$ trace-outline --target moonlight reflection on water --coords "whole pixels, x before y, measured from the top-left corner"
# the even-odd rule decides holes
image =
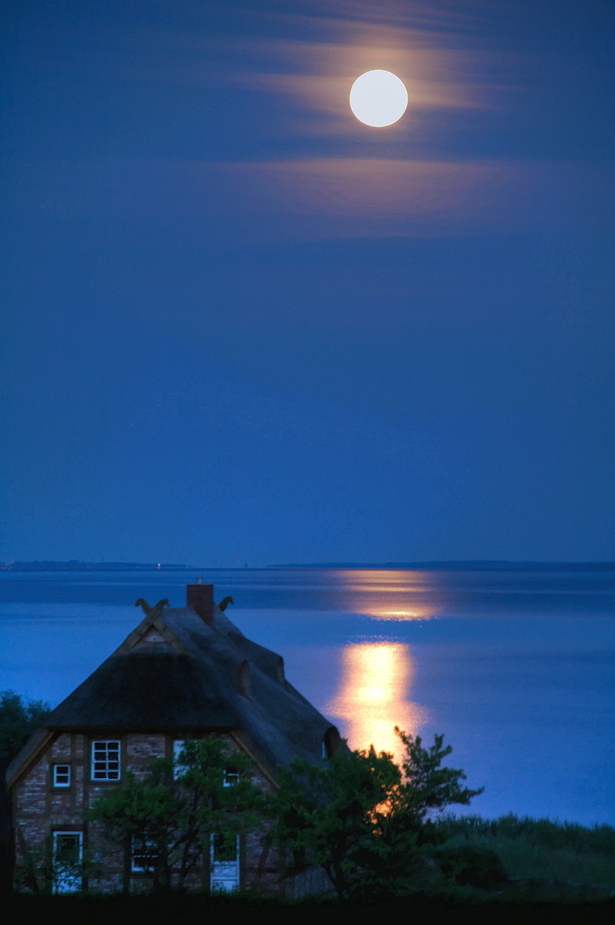
[[[416,735],[421,725],[427,721],[427,710],[407,699],[412,683],[415,665],[409,645],[401,643],[375,642],[350,644],[342,649],[342,668],[338,694],[326,705],[326,712],[339,718],[342,733],[352,748],[368,748],[372,743],[377,751],[385,750],[400,758],[400,743],[394,731],[395,724],[409,734]]]

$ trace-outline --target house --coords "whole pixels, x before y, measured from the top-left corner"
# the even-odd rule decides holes
[[[87,821],[86,810],[101,794],[119,785],[128,769],[138,773],[149,759],[173,755],[179,741],[211,734],[223,737],[232,749],[244,750],[255,762],[254,782],[268,791],[275,787],[277,766],[286,765],[297,755],[319,765],[340,745],[339,732],[285,679],[283,658],[245,637],[214,602],[212,584],[187,584],[185,608],[144,605],[146,616],[113,654],[52,711],[44,728],[38,729],[7,768],[7,785],[11,793],[16,862],[23,867],[28,858],[37,857],[59,866],[62,858],[77,859],[96,851],[96,824]],[[235,857],[217,858],[213,847],[195,885],[232,889],[239,887],[264,892],[280,891],[279,871],[256,834],[241,838]],[[85,884],[90,889],[109,893],[120,889],[125,859],[119,854],[103,856],[96,877]],[[136,891],[147,888],[148,874],[133,857],[130,888]],[[82,889],[81,875],[55,886],[63,891]]]

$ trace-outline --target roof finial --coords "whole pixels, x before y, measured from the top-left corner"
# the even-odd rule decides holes
[[[169,600],[165,598],[160,600],[152,607],[142,598],[138,598],[135,603],[135,606],[140,606],[147,617],[154,619],[159,616],[163,608],[169,605]]]

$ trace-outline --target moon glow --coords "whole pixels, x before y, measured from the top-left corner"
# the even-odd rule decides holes
[[[350,108],[358,120],[367,125],[374,127],[382,127],[390,125],[398,121],[404,113],[408,104],[408,94],[404,83],[394,74],[385,70],[372,70],[364,73],[355,80],[350,91]]]

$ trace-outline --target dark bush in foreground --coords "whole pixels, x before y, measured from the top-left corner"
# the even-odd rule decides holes
[[[498,890],[510,881],[497,853],[491,849],[468,843],[454,846],[443,846],[433,851],[433,856],[443,874],[461,885],[475,887],[482,890],[491,891]]]

